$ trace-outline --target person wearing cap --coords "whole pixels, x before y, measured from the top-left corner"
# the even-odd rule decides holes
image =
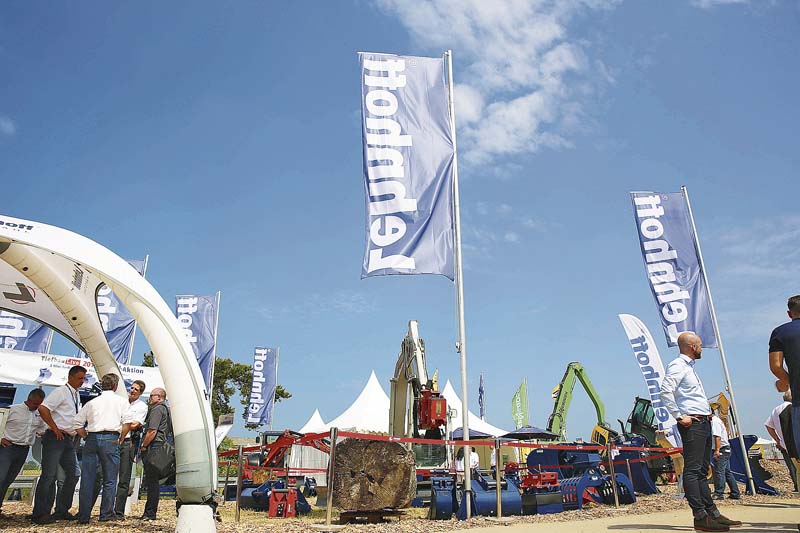
[[[45,426],[38,411],[39,406],[45,398],[45,392],[41,389],[34,389],[29,392],[26,402],[10,406],[2,439],[0,441],[0,505],[1,507],[7,491],[21,470],[27,458],[30,447],[33,443],[37,433],[44,432]]]
[[[677,339],[680,354],[668,366],[661,384],[660,397],[665,407],[676,420],[683,445],[684,470],[683,475],[684,491],[694,519],[693,526],[696,531],[719,532],[729,531],[729,527],[741,525],[740,521],[731,520],[720,513],[713,500],[706,478],[710,462],[712,441],[711,424],[711,411],[701,381],[695,370],[695,365],[702,355],[702,340],[692,332],[682,332]]]
[[[119,447],[129,430],[130,425],[126,418],[129,405],[127,400],[116,393],[120,379],[118,375],[109,373],[101,377],[102,394],[87,403],[74,418],[73,427],[79,435],[85,439],[81,464],[81,476],[78,519],[78,524],[88,524],[94,501],[94,487],[99,462],[103,478],[103,488],[100,509],[100,521],[105,522],[125,519],[114,514],[114,507],[119,465]]]
[[[125,437],[120,447],[119,479],[116,492],[115,515],[124,517],[126,502],[130,492],[130,482],[137,451],[137,447],[140,441],[141,429],[145,421],[148,411],[148,405],[140,398],[146,387],[145,382],[136,379],[130,386],[128,398],[129,405],[127,412],[127,419],[130,424],[130,431]]]

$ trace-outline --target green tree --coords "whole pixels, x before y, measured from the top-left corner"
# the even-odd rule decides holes
[[[242,408],[242,417],[246,420],[246,411],[249,401],[250,388],[252,381],[252,366],[236,362],[228,358],[217,356],[215,363],[214,377],[212,385],[211,398],[212,413],[215,425],[220,415],[230,413],[235,410],[231,403],[231,397],[239,391]],[[275,395],[276,403],[293,396],[280,385],[277,385]],[[144,354],[143,367],[155,367],[155,361],[152,351]]]

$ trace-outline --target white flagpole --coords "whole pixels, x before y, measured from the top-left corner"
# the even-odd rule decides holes
[[[135,337],[137,328],[137,324],[134,320],[134,326],[132,334],[131,342],[129,348],[128,355],[125,364],[130,366],[134,347]],[[147,254],[145,258],[143,267],[142,276],[144,278],[146,278],[146,273],[149,260],[149,254]]]
[[[209,388],[213,388],[213,381],[216,357],[217,349],[217,340],[219,317],[219,313],[221,301],[221,291],[218,291],[216,301],[217,305],[216,306],[215,318],[214,331],[214,343],[212,353],[212,363],[210,377],[210,383]],[[211,395],[212,393],[209,389],[208,393]]]
[[[275,369],[275,383],[277,389],[278,379],[278,371],[279,355],[280,349],[279,345],[276,349],[276,353],[275,358],[276,358]],[[276,402],[273,397],[272,407],[272,411],[270,417],[270,430],[272,430],[274,417],[275,407]]]
[[[697,252],[701,270],[705,283],[709,301],[710,311],[720,355],[726,386],[726,390],[730,393],[731,407],[739,435],[738,438],[742,451],[745,469],[748,480],[748,484],[752,494],[756,494],[753,477],[750,466],[747,452],[742,432],[738,426],[739,412],[736,406],[734,394],[722,340],[718,325],[709,282],[702,254],[687,188],[683,185],[681,189],[685,199],[688,210],[693,233],[695,247]]]
[[[49,332],[48,339],[47,339],[45,352],[46,354],[50,354],[51,349],[54,336],[54,330],[51,328],[49,328]]]
[[[458,333],[457,350],[460,355],[462,406],[462,425],[464,442],[469,442],[469,411],[466,362],[466,348],[464,306],[462,258],[461,240],[460,207],[456,134],[455,119],[453,71],[452,62],[452,50],[446,50],[445,55],[447,62],[450,121],[453,148],[453,205],[454,227],[454,256]],[[471,446],[464,444],[464,489],[468,499],[471,492],[471,472],[467,469],[470,463],[471,451]],[[471,507],[466,505],[466,518],[469,519],[471,515]]]

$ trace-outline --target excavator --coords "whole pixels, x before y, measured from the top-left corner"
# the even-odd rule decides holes
[[[402,342],[393,378],[390,382],[390,403],[389,432],[391,436],[401,437],[435,439],[439,440],[444,439],[448,418],[448,409],[446,401],[439,390],[435,372],[430,378],[427,371],[424,341],[420,338],[417,320],[411,320],[408,324],[408,331]],[[419,467],[439,467],[447,463],[446,447],[442,446],[421,444],[411,446]]]
[[[580,381],[595,408],[597,415],[597,423],[592,432],[591,441],[603,445],[610,440],[616,439],[619,435],[605,420],[605,411],[604,406],[593,386],[582,364],[578,362],[569,362],[561,382],[553,389],[552,396],[554,400],[554,407],[547,424],[547,430],[559,435],[559,440],[566,441],[566,416],[572,400],[572,395],[576,382]]]

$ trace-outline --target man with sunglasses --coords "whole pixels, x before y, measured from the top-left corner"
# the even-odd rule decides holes
[[[144,465],[147,496],[144,512],[140,519],[144,521],[151,521],[156,520],[160,494],[160,477],[157,471],[152,468],[148,460],[148,454],[152,453],[170,439],[174,438],[169,408],[165,405],[166,391],[162,388],[154,388],[151,392],[149,400],[150,407],[144,427],[144,436],[142,441],[141,450]]]
[[[141,430],[146,418],[149,406],[140,398],[146,387],[145,382],[136,379],[130,386],[128,399],[129,403],[126,419],[130,421],[131,431],[120,446],[120,460],[119,475],[114,512],[116,516],[124,517],[127,498],[130,493],[130,483],[133,467],[136,461],[137,448],[141,440]]]

